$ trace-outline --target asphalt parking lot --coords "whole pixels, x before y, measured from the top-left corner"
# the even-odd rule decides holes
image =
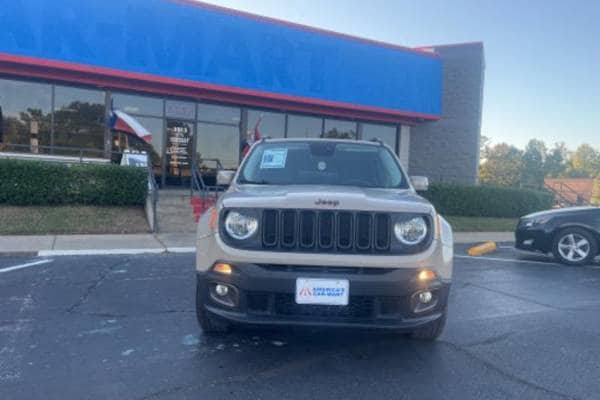
[[[221,338],[204,338],[195,321],[193,254],[56,257],[42,264],[43,258],[0,257],[0,399],[288,399],[323,398],[448,399],[598,399],[600,387],[600,264],[577,268],[558,265],[543,256],[522,255],[505,246],[486,258],[465,258],[464,248],[458,246],[448,325],[442,337],[435,343],[415,342],[394,334],[363,331],[241,329]],[[5,269],[33,262],[41,262],[26,268],[9,270]]]

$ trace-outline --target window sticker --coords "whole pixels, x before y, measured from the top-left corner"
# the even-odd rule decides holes
[[[266,149],[263,153],[260,166],[260,169],[270,169],[285,168],[286,161],[288,149]]]

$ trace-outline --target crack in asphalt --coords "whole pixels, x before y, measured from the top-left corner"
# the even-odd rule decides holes
[[[486,367],[506,378],[513,381],[539,391],[566,399],[571,400],[581,400],[574,396],[547,388],[531,381],[508,372],[487,360],[479,357],[475,354],[459,345],[448,341],[438,340],[438,343],[446,345],[452,349],[465,355],[482,364]]]

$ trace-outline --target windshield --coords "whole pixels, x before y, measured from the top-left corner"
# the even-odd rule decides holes
[[[243,166],[238,179],[238,184],[311,185],[328,185],[355,186],[375,188],[409,188],[407,183],[396,159],[387,147],[366,144],[329,141],[317,141],[311,142],[292,141],[286,142],[261,143],[256,146]]]

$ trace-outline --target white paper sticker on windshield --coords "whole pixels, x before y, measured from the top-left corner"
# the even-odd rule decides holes
[[[266,149],[263,153],[260,166],[261,169],[285,168],[286,161],[287,155],[287,149]]]

